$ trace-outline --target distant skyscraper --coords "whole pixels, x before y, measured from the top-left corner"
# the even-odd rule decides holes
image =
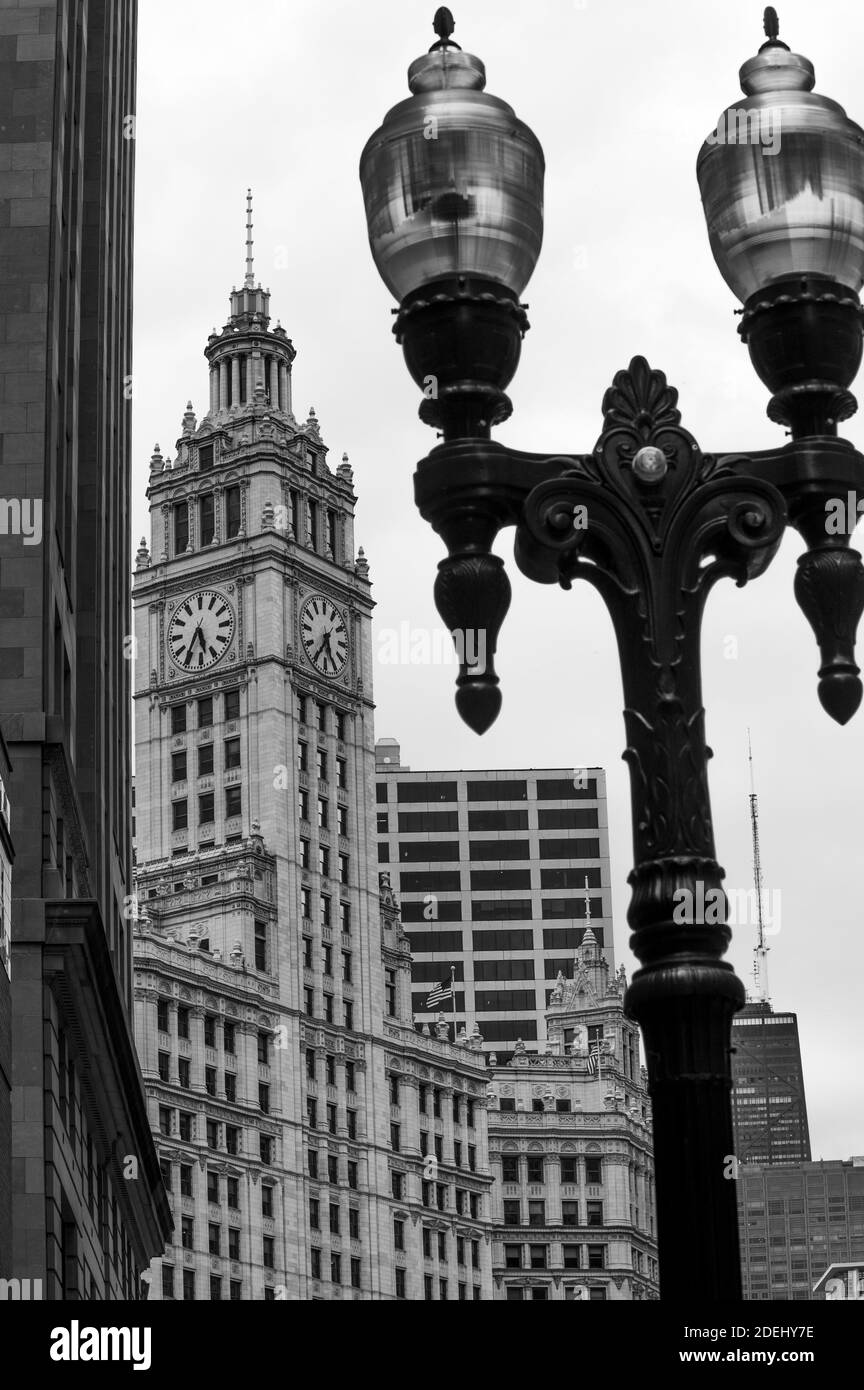
[[[495,1051],[502,1062],[509,1060],[519,1039],[535,1052],[545,1040],[546,1007],[559,971],[569,972],[585,927],[588,899],[592,930],[610,968],[614,969],[605,774],[601,768],[527,770],[419,771],[401,766],[399,743],[387,737],[376,742],[378,859],[399,889],[403,920],[411,945],[413,1011],[421,1020],[433,1016],[425,1001],[435,983],[449,982],[451,965],[456,967],[456,1015],[478,1025],[487,1051]]]
[[[734,1017],[732,1027],[732,1097],[735,1155],[739,1163],[768,1165],[809,1161],[811,1154],[797,1018],[792,1012],[775,1013],[768,1002],[750,1002]]]
[[[739,1163],[768,1165],[809,1161],[810,1145],[796,1014],[773,1012],[768,989],[766,936],[763,918],[765,895],[762,876],[757,797],[748,729],[748,757],[750,769],[750,809],[753,855],[753,889],[749,896],[755,910],[757,938],[754,950],[753,981],[746,1006],[734,1017],[732,1028],[732,1103],[736,1158]]]
[[[3,490],[0,532],[0,719],[12,762],[9,793],[16,824],[12,877],[13,1259],[0,1276],[42,1281],[42,1297],[67,1300],[137,1298],[139,1272],[166,1240],[171,1220],[149,1128],[131,1029],[132,979],[130,760],[130,483],[132,247],[136,33],[135,0],[68,0],[62,4],[2,4],[0,156],[0,450]]]
[[[818,1161],[741,1170],[737,1186],[744,1300],[816,1300],[826,1298],[824,1286],[814,1294],[814,1288],[832,1264],[864,1260],[864,1156],[844,1161]]]

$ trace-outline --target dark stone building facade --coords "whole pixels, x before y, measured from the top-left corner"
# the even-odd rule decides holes
[[[132,222],[134,161],[136,0],[71,0],[26,4],[0,0],[0,478],[0,721],[12,762],[10,794],[18,830],[12,888],[12,1144],[13,1264],[0,1275],[43,1280],[44,1298],[137,1297],[137,1273],[161,1250],[170,1231],[170,1216],[150,1133],[131,1029],[131,891],[129,573]]]

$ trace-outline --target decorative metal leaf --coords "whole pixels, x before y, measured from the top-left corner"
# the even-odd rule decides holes
[[[668,385],[665,375],[662,371],[651,369],[643,356],[633,357],[628,369],[617,372],[612,385],[605,393],[602,406],[605,431],[618,427],[634,429],[646,440],[659,428],[679,425],[681,416],[677,408],[677,389]]]

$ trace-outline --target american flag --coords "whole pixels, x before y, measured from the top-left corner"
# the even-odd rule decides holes
[[[593,1075],[598,1072],[599,1064],[599,1049],[596,1049],[590,1053],[587,1060],[589,1074]]]
[[[432,1008],[447,999],[453,998],[452,981],[445,981],[432,989],[427,998],[426,1003],[426,1008]]]

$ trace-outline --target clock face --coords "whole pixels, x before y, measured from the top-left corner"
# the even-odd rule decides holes
[[[196,592],[181,600],[171,618],[168,633],[168,645],[171,658],[180,671],[197,672],[215,665],[228,650],[234,630],[234,613],[229,603],[221,594],[209,589]]]
[[[344,618],[331,600],[319,595],[306,599],[300,613],[300,633],[304,649],[309,660],[319,673],[329,678],[337,677],[346,667],[348,652],[348,634]]]

